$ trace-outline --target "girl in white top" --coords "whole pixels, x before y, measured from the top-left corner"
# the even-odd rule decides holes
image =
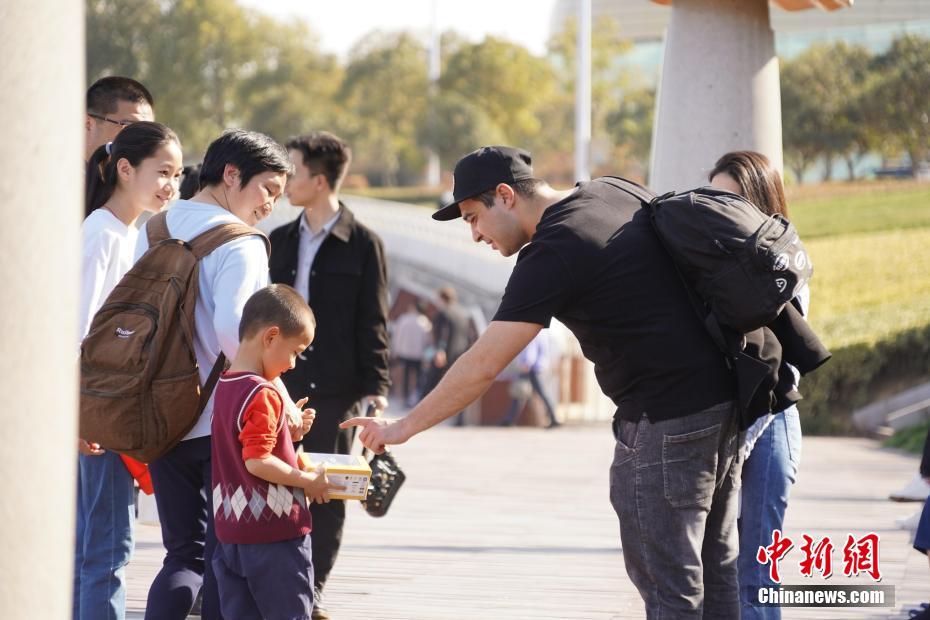
[[[138,233],[136,222],[143,211],[160,211],[175,194],[182,167],[181,151],[177,136],[166,126],[152,122],[137,122],[122,130],[114,141],[98,148],[89,161],[86,176],[86,218],[82,227],[82,280],[80,304],[80,339],[87,335],[94,315],[132,264]],[[123,618],[125,614],[125,595],[123,571],[133,548],[134,481],[119,455],[79,439],[78,497],[73,619]]]

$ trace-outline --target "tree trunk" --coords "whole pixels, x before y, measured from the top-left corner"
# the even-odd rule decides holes
[[[833,174],[833,159],[832,155],[824,155],[824,162],[825,166],[822,180],[825,182],[831,181]]]
[[[845,159],[848,171],[849,181],[852,182],[857,180],[855,169],[856,159],[853,155],[846,155]]]

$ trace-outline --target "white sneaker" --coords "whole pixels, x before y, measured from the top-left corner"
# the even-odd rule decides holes
[[[892,492],[889,496],[889,500],[900,502],[924,502],[930,494],[930,485],[918,473],[909,483],[899,490]]]
[[[917,511],[913,514],[907,517],[903,517],[895,519],[896,526],[900,529],[912,532],[915,532],[919,524],[922,513],[922,509]]]

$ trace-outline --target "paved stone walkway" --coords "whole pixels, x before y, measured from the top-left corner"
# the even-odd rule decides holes
[[[616,519],[608,500],[607,480],[613,442],[606,425],[553,430],[443,427],[429,431],[394,451],[409,477],[387,518],[371,519],[356,505],[350,505],[343,551],[327,589],[327,606],[338,620],[364,619],[569,618],[605,620],[644,617],[641,601],[624,571]],[[835,576],[827,581],[800,577],[797,566],[800,556],[797,546],[781,564],[785,584],[832,584],[871,583],[841,576],[842,544],[847,534],[879,533],[883,584],[896,587],[897,604],[890,609],[784,609],[784,619],[906,618],[905,609],[930,598],[930,566],[910,546],[910,533],[895,528],[894,519],[916,511],[918,504],[897,504],[886,500],[888,493],[910,479],[918,467],[916,458],[881,448],[869,439],[811,438],[805,438],[801,472],[788,512],[785,533],[799,542],[802,534],[831,537],[838,548],[834,555]],[[129,617],[142,617],[147,589],[162,559],[158,528],[139,525],[137,550],[129,569]]]

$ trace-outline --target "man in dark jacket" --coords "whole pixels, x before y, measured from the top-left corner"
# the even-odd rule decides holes
[[[339,429],[340,422],[357,414],[371,402],[380,411],[387,406],[386,396],[390,384],[387,330],[387,279],[383,244],[377,235],[357,221],[352,213],[337,197],[352,156],[348,145],[333,134],[316,132],[290,140],[287,146],[295,171],[285,188],[290,203],[305,210],[296,220],[272,231],[271,281],[293,285],[307,300],[316,315],[318,326],[315,342],[298,358],[295,368],[282,376],[289,393],[310,397],[309,406],[317,410],[314,425],[302,442],[306,452],[348,454],[353,434]],[[338,554],[345,517],[345,502],[336,500],[310,506],[313,519],[312,548],[316,590],[322,590]],[[319,603],[312,618],[329,618]]]

